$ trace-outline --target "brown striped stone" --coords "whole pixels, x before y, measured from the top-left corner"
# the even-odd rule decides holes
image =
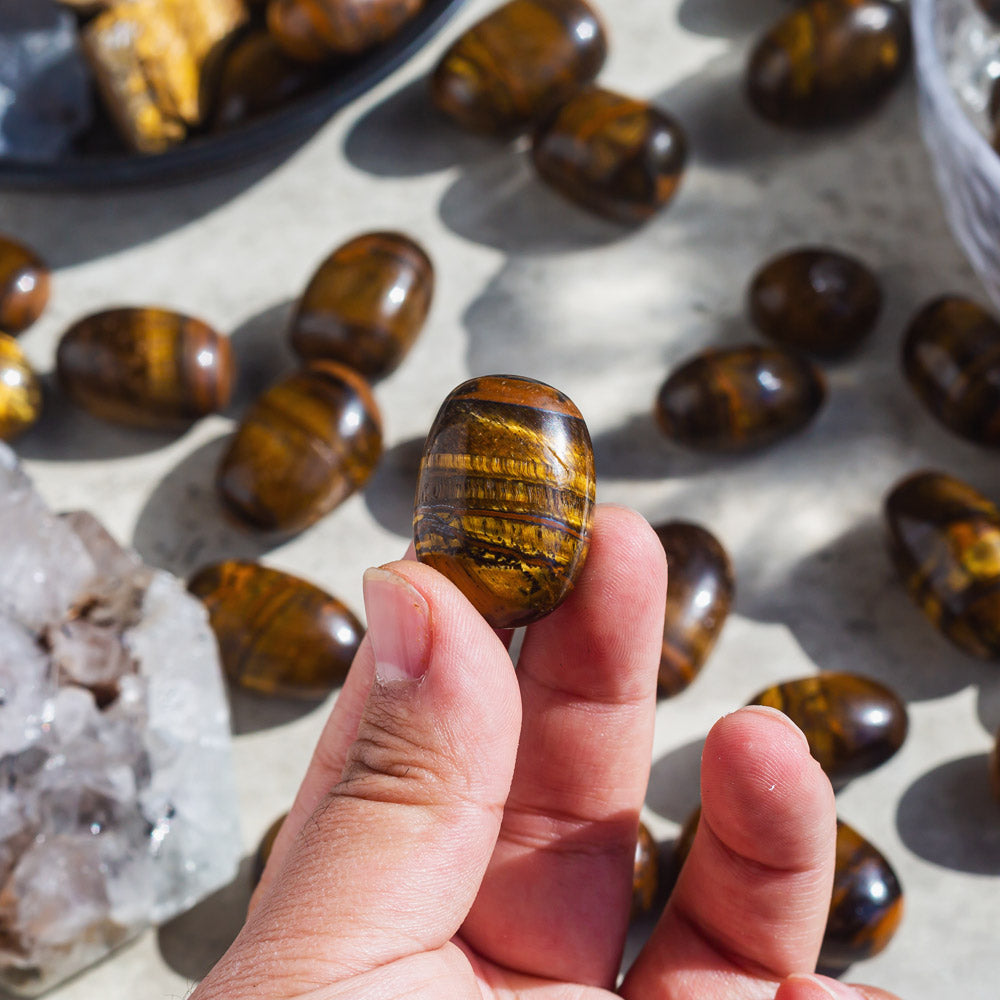
[[[631,919],[646,913],[652,909],[659,891],[659,868],[658,845],[647,827],[639,822],[634,861]]]
[[[428,434],[418,482],[414,520],[415,547],[418,559],[436,568],[456,584],[494,628],[527,625],[552,611],[567,597],[583,565],[589,546],[595,491],[594,461],[589,433],[580,412],[568,397],[548,385],[521,377],[500,375],[473,378],[447,396]]]
[[[13,335],[21,332],[33,323],[40,315],[48,302],[50,287],[50,276],[48,267],[32,250],[10,238],[0,235],[0,332]]]
[[[40,416],[42,405],[42,393],[38,379],[18,343],[13,337],[0,333],[0,439],[10,441],[36,422]]]

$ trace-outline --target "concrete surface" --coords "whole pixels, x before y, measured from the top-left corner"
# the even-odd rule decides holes
[[[850,978],[878,984],[909,1000],[995,1000],[1000,959],[1000,807],[989,796],[985,758],[1000,722],[998,667],[969,660],[936,634],[903,593],[885,554],[880,501],[900,476],[921,467],[945,468],[1000,498],[1000,469],[986,452],[952,437],[924,412],[901,377],[896,356],[904,323],[929,296],[957,289],[982,295],[947,229],[917,130],[913,87],[905,85],[876,115],[855,127],[814,135],[784,134],[754,119],[741,97],[741,70],[750,38],[788,5],[720,0],[605,2],[612,43],[604,83],[657,101],[686,126],[694,156],[677,200],[645,228],[627,232],[571,208],[534,179],[521,147],[460,135],[428,110],[423,77],[444,44],[492,5],[474,0],[425,52],[288,156],[176,187],[98,195],[0,193],[0,228],[35,246],[56,267],[52,305],[22,342],[38,369],[50,372],[58,336],[73,319],[113,304],[160,304],[196,314],[234,336],[245,379],[231,410],[173,438],[105,426],[52,397],[46,419],[17,446],[47,500],[61,508],[88,507],[151,562],[182,574],[220,556],[251,556],[312,579],[361,609],[361,569],[398,556],[407,543],[417,445],[445,393],[472,373],[519,372],[557,384],[579,404],[595,437],[600,499],[633,505],[652,520],[685,517],[709,525],[733,554],[738,590],[735,610],[704,673],[685,694],[660,706],[647,814],[655,833],[669,841],[697,799],[698,750],[711,722],[774,681],[824,669],[852,669],[886,681],[909,701],[912,733],[896,758],[839,794],[839,813],[892,859],[906,891],[907,916],[887,952],[852,969]],[[377,389],[387,428],[387,454],[369,489],[299,537],[275,547],[226,525],[216,506],[211,479],[222,441],[248,400],[292,362],[282,340],[289,309],[316,265],[336,244],[359,232],[390,225],[422,240],[437,264],[438,292],[424,336],[403,366]],[[884,282],[886,305],[878,329],[855,357],[828,367],[830,400],[811,429],[767,451],[742,458],[705,457],[675,449],[660,438],[650,418],[653,395],[672,364],[704,346],[754,339],[742,308],[745,284],[757,265],[781,248],[808,242],[833,244],[867,259]],[[238,928],[248,893],[245,867],[237,883],[55,992],[54,1000],[180,997],[220,954]],[[246,853],[290,801],[329,706],[304,709],[234,697],[234,718]]]

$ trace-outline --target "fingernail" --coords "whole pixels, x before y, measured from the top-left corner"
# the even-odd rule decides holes
[[[748,712],[755,712],[776,720],[780,721],[786,728],[795,733],[807,750],[810,749],[808,741],[805,735],[799,727],[786,715],[779,710],[770,706],[756,705],[745,706],[739,711]]]
[[[792,974],[786,978],[785,982],[796,982],[810,985],[832,1000],[863,1000],[862,995],[855,989],[832,978],[810,974]]]
[[[370,640],[374,654],[376,680],[382,683],[419,680],[426,672],[429,660],[430,636],[430,614],[428,605],[423,595],[401,576],[387,569],[371,568],[365,572],[363,582],[364,600]]]

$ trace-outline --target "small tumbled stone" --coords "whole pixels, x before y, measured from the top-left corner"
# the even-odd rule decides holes
[[[653,906],[659,891],[659,847],[646,825],[640,822],[639,825],[634,859],[631,916],[633,918],[649,912]]]
[[[36,422],[40,416],[42,404],[42,393],[38,379],[15,338],[0,333],[0,439],[10,441]]]
[[[34,251],[9,237],[0,235],[0,331],[9,334],[18,334],[31,325],[42,313],[48,301],[50,286],[50,275],[48,267]]]

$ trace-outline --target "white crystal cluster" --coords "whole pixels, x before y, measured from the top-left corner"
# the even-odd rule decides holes
[[[97,959],[147,926],[173,917],[234,877],[241,851],[226,699],[215,642],[202,606],[172,575],[146,567],[134,553],[121,549],[89,513],[55,516],[45,507],[9,449],[0,442],[0,988],[34,996]]]

